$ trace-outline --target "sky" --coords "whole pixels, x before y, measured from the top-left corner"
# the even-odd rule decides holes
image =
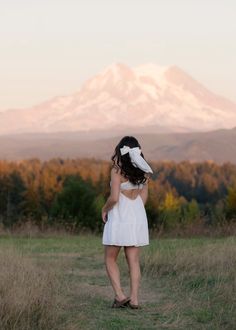
[[[236,102],[236,1],[230,0],[72,0],[0,0],[0,111],[12,108],[19,108],[32,106],[59,95],[66,95],[76,92],[83,82],[115,62],[121,62],[133,67],[146,63],[154,63],[161,66],[176,65],[180,67],[212,91]]]

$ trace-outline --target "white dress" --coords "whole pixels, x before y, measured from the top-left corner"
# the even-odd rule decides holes
[[[148,224],[146,212],[141,196],[139,195],[134,199],[125,196],[122,192],[122,190],[138,189],[143,189],[143,184],[135,185],[130,182],[131,181],[121,182],[119,200],[108,213],[107,221],[104,226],[102,242],[103,245],[130,246],[143,246],[149,244],[149,239]]]

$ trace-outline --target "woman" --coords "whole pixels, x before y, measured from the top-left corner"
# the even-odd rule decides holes
[[[107,272],[115,294],[115,298],[112,307],[115,308],[128,306],[134,309],[139,308],[138,297],[138,293],[140,278],[139,247],[149,244],[148,222],[144,205],[145,205],[148,195],[148,173],[154,173],[145,160],[139,143],[135,137],[131,136],[124,136],[116,147],[112,158],[113,163],[111,171],[111,179],[110,183],[111,189],[110,195],[102,209],[102,218],[105,223],[102,242],[105,247],[105,263]],[[121,287],[119,269],[116,261],[121,247],[124,247],[125,254],[129,269],[130,279],[130,296],[126,297]]]

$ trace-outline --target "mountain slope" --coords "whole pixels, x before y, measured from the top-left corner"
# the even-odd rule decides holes
[[[6,159],[13,160],[25,158],[37,157],[46,160],[55,157],[59,157],[64,158],[68,157],[72,158],[81,157],[92,157],[109,160],[113,152],[115,146],[123,135],[114,136],[111,138],[104,138],[96,139],[97,134],[95,133],[92,138],[90,134],[78,132],[71,133],[68,132],[64,133],[38,134],[20,134],[9,136],[0,136],[0,151],[1,159]],[[139,140],[144,151],[145,157],[150,160],[172,160],[179,161],[183,160],[198,161],[211,160],[220,163],[228,161],[236,163],[236,127],[232,129],[224,129],[208,132],[155,134],[135,134]],[[133,134],[131,130],[129,134]]]
[[[176,66],[162,67],[152,64],[148,64],[133,68],[121,63],[115,63],[84,83],[78,91],[72,95],[57,97],[31,108],[5,111],[0,114],[0,134],[32,132],[86,131],[95,130],[105,130],[121,128],[127,126],[145,128],[149,132],[149,126],[161,127],[163,131],[169,131],[184,132],[200,130],[205,131],[220,128],[232,128],[236,123],[236,104],[211,92],[206,88],[182,70]]]

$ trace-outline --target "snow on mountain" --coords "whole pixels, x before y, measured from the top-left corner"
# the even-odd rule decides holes
[[[119,127],[146,127],[155,125],[165,127],[169,130],[179,128],[184,131],[209,130],[220,128],[232,128],[236,123],[236,104],[220,96],[213,93],[181,69],[176,66],[163,67],[150,63],[133,68],[121,63],[114,63],[84,83],[78,91],[72,95],[56,97],[46,102],[27,109],[10,110],[0,113],[0,134],[4,134],[28,132],[84,131],[111,129]]]

